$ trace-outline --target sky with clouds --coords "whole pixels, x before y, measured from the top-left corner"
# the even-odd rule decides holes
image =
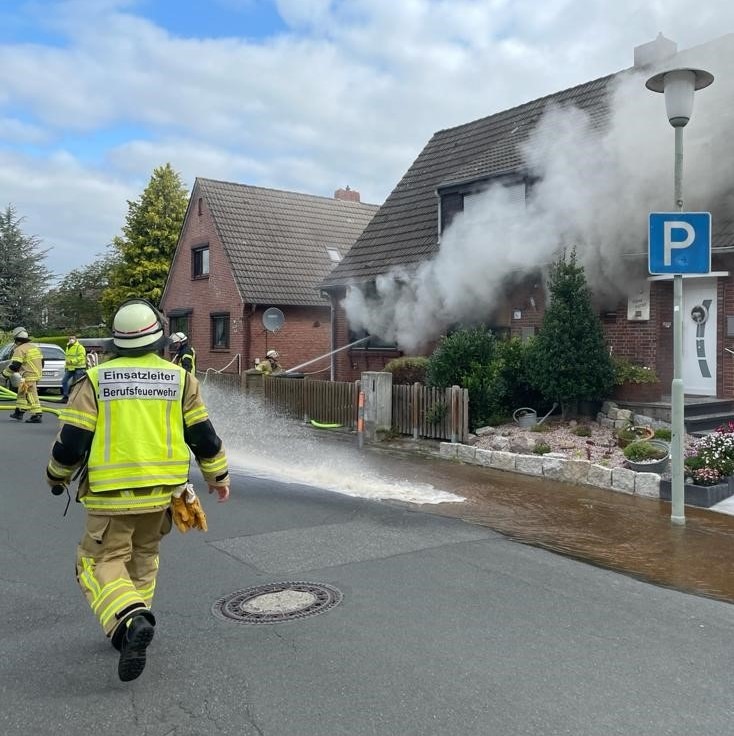
[[[27,233],[38,236],[49,251],[47,266],[58,275],[91,263],[122,228],[129,200],[138,197],[155,167],[170,161],[189,189],[199,176],[328,196],[345,184],[360,191],[363,201],[381,204],[435,130],[457,125],[632,65],[633,47],[651,40],[661,31],[684,49],[734,30],[734,3],[715,0],[703,3],[686,0],[373,0],[71,0],[0,0],[0,206],[14,205]]]

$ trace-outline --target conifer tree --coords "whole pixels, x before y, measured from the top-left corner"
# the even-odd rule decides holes
[[[18,326],[23,326],[30,330],[36,330],[43,322],[42,300],[52,275],[45,265],[45,259],[48,249],[42,250],[40,240],[35,236],[24,233],[22,229],[22,218],[18,217],[15,208],[9,204],[5,210],[0,212],[0,329],[8,330]]]
[[[157,305],[161,298],[186,211],[188,196],[178,173],[168,163],[155,169],[146,188],[137,200],[128,202],[128,212],[121,236],[115,237],[112,244],[115,262],[110,272],[109,285],[102,297],[104,313],[108,318],[122,302],[129,298],[145,298]]]
[[[598,400],[606,398],[612,388],[614,375],[613,365],[604,337],[601,323],[593,308],[583,268],[577,263],[575,250],[569,256],[565,254],[552,266],[549,281],[550,302],[545,312],[542,325],[530,348],[528,357],[530,381],[546,399],[560,404],[564,416],[576,414],[579,400]]]

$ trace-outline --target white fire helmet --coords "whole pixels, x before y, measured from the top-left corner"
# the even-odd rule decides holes
[[[278,352],[275,350],[270,350],[266,352],[266,357],[276,359],[280,357]]]
[[[113,343],[115,347],[124,351],[145,352],[155,350],[164,336],[164,328],[161,314],[147,300],[133,299],[122,304],[118,309],[113,320]]]
[[[27,331],[24,327],[17,327],[12,331],[12,335],[14,339],[28,339],[29,335]]]

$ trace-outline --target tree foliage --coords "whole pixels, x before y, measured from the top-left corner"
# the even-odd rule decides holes
[[[48,249],[42,250],[40,240],[35,236],[24,233],[22,229],[22,218],[18,217],[15,208],[9,204],[4,211],[0,212],[0,328],[9,329],[21,325],[30,330],[36,330],[43,322],[42,300],[47,288],[51,275],[45,264],[45,259]]]
[[[121,236],[115,237],[112,244],[114,264],[111,269],[108,288],[103,292],[102,305],[108,318],[122,302],[129,298],[145,298],[157,305],[161,298],[186,211],[188,195],[178,173],[168,163],[155,169],[146,188],[137,200],[128,202],[128,212]]]
[[[104,317],[101,300],[102,295],[109,283],[109,276],[114,264],[112,257],[108,254],[89,265],[69,272],[57,287],[50,291],[46,300],[48,319],[48,330],[91,337],[98,326],[104,322]]]
[[[577,264],[575,250],[568,255],[564,254],[552,267],[549,280],[550,302],[545,312],[541,329],[533,341],[528,357],[529,376],[532,383],[546,399],[560,403],[564,415],[575,412],[578,400],[596,400],[604,398],[610,393],[614,379],[614,369],[604,337],[601,323],[592,306],[583,267]]]

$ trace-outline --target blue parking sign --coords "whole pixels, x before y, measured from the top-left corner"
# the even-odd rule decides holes
[[[703,274],[711,272],[711,214],[707,212],[660,212],[649,214],[648,268],[651,275],[668,274]]]

